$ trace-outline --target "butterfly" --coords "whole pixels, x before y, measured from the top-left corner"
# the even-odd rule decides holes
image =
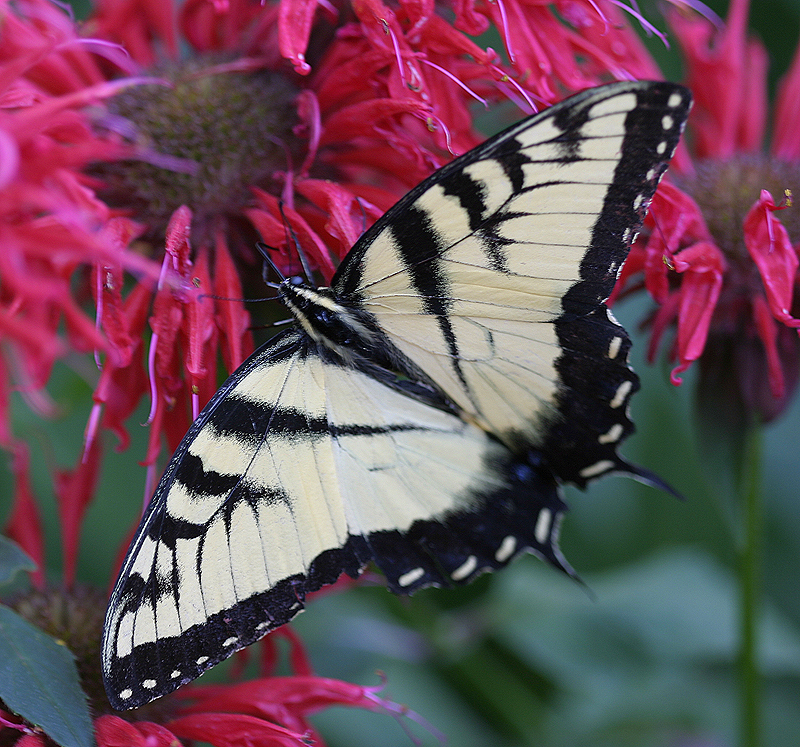
[[[559,486],[568,482],[583,488],[592,479],[616,471],[666,489],[659,477],[622,459],[616,448],[634,429],[626,410],[639,380],[626,362],[631,340],[604,305],[679,139],[692,101],[686,88],[666,82],[619,82],[587,90],[524,120],[453,161],[408,193],[361,237],[339,266],[329,288],[316,288],[296,276],[283,280],[277,288],[295,323],[258,349],[221,387],[187,433],[167,467],[125,559],[108,605],[103,638],[104,681],[111,705],[123,711],[170,692],[294,617],[304,606],[305,596],[345,574],[355,578],[372,561],[384,575],[390,591],[404,595],[426,586],[464,584],[528,551],[572,575],[558,547],[559,527],[566,508]]]

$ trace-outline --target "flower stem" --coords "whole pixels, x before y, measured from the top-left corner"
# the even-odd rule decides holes
[[[743,535],[739,544],[740,620],[740,646],[739,653],[741,714],[741,747],[758,747],[761,742],[761,687],[758,656],[758,633],[760,609],[760,580],[762,523],[760,496],[762,436],[760,424],[752,423],[745,431],[739,477],[739,490],[742,502]]]

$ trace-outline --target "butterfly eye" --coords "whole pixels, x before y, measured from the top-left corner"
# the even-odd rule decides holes
[[[518,463],[513,466],[513,474],[517,481],[524,483],[532,480],[533,476],[533,469],[528,464],[522,463]]]
[[[303,277],[295,275],[297,276],[292,276],[287,279],[288,283],[295,287],[304,285],[305,281]]]

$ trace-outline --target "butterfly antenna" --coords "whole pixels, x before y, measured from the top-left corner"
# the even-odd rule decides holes
[[[273,301],[280,297],[247,298],[237,297],[229,297],[212,294],[200,294],[197,298],[198,300],[207,299],[218,301],[241,303],[259,303],[267,301]],[[270,287],[278,288],[276,283],[269,283]]]
[[[283,200],[279,204],[279,208],[288,234],[291,238],[294,245],[306,279],[307,283],[313,286],[314,282],[309,263],[295,232],[285,215]]]
[[[268,278],[268,272],[270,268],[275,272],[281,282],[285,281],[286,277],[279,267],[275,264],[270,255],[270,250],[276,250],[276,248],[259,241],[255,245],[265,262],[262,274],[265,283],[268,287],[277,289],[281,283],[272,282]]]

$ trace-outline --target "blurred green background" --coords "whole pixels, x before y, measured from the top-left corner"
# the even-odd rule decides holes
[[[586,582],[586,589],[529,556],[463,590],[424,590],[411,599],[396,599],[382,587],[366,585],[316,599],[295,623],[319,674],[365,685],[378,684],[378,669],[389,678],[383,695],[407,705],[445,733],[454,747],[720,747],[736,744],[737,706],[736,680],[737,610],[733,545],[724,495],[698,455],[692,403],[693,375],[678,389],[668,383],[668,364],[647,365],[642,359],[647,337],[635,328],[649,307],[643,298],[617,305],[615,312],[634,337],[633,365],[643,379],[642,392],[634,398],[632,412],[639,431],[622,449],[628,458],[657,472],[687,497],[685,503],[623,478],[605,478],[585,492],[567,490],[571,510],[562,527],[562,550]],[[762,662],[764,677],[765,745],[780,747],[799,743],[800,735],[800,465],[798,454],[800,403],[796,397],[793,407],[765,433],[763,466],[764,536]],[[144,472],[137,464],[145,452],[144,408],[131,421],[133,444],[125,454],[109,454],[98,495],[84,526],[78,578],[106,588],[114,560],[141,507]],[[47,523],[52,577],[58,578],[58,528],[49,480],[50,468],[74,466],[91,403],[90,390],[76,371],[87,363],[76,359],[58,367],[49,392],[64,408],[57,422],[43,424],[15,399],[16,432],[33,444],[36,493],[48,507]],[[331,747],[400,747],[411,742],[390,717],[337,708],[319,715],[315,720]],[[797,42],[800,2],[754,2],[751,21],[772,55],[771,86],[788,65]],[[657,56],[670,77],[680,79],[678,55],[661,49]],[[644,4],[644,13],[662,29],[666,26],[651,4]],[[8,496],[12,485],[6,470],[1,470],[0,494]],[[437,741],[416,725],[413,730],[426,746]],[[723,16],[725,3],[710,4]]]

